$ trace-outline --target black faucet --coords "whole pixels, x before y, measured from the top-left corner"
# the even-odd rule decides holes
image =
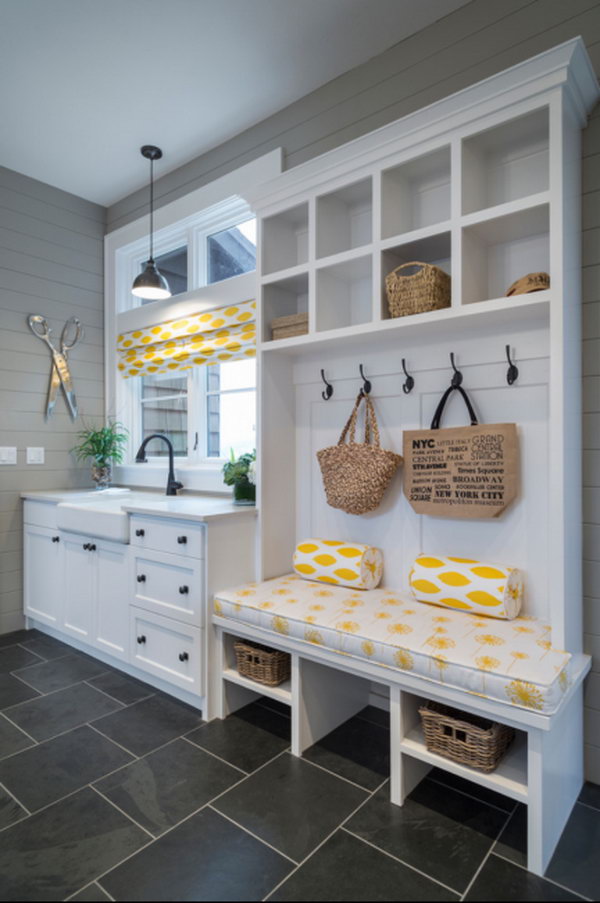
[[[145,450],[148,443],[154,439],[161,439],[167,444],[169,456],[169,469],[166,493],[167,496],[176,496],[178,490],[183,488],[183,484],[175,479],[174,468],[174,449],[171,440],[164,434],[155,433],[147,437],[142,443],[136,455],[136,463],[146,463],[147,461]]]

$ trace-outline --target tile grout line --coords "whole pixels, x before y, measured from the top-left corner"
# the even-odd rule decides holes
[[[544,875],[545,876],[535,876],[542,878],[540,879],[552,884],[560,889],[572,894],[589,903],[590,903],[590,899],[572,888],[563,885]],[[492,855],[499,859],[512,865],[531,875],[532,873],[523,865],[510,859],[495,851],[495,847],[492,851]]]
[[[401,859],[397,856],[387,851],[350,830],[349,828],[342,826],[341,830],[373,849],[421,876],[450,892],[460,899],[461,895],[459,891],[412,865],[406,861]]]
[[[469,893],[490,857],[498,841],[504,832],[507,826],[517,810],[519,804],[515,803],[512,811],[508,814],[506,819],[490,846],[490,847],[461,897],[461,901],[464,901]]]
[[[339,779],[364,792],[370,793],[372,792],[370,788],[359,784],[323,766],[308,759],[303,755],[300,760],[326,773]],[[390,776],[389,775],[384,778],[384,776],[379,776],[385,780],[389,780]]]
[[[263,898],[263,902],[269,900],[271,896],[289,880],[308,861],[353,817],[357,814],[360,809],[364,806],[387,784],[389,779],[385,779],[373,792],[369,793],[363,801],[338,825],[300,862],[296,868],[294,869],[281,881]]]
[[[583,802],[582,801],[578,799],[575,804],[575,805],[579,805],[583,806],[588,809],[590,809],[593,811],[600,812],[600,807],[594,806],[590,804]]]
[[[89,888],[98,883],[94,880],[83,886],[77,890],[77,891],[65,898],[65,903],[67,903],[67,901],[71,901],[81,893]],[[108,892],[101,888],[101,889],[106,895],[112,903],[115,903],[114,899]],[[100,887],[100,885],[97,886]]]
[[[54,690],[44,692],[29,683],[16,672],[10,672],[11,676],[17,679],[26,686],[39,694],[38,696],[9,707],[6,707],[10,709],[30,704],[39,700],[48,698],[58,693],[83,684],[85,681],[80,679],[72,683]],[[108,672],[104,672],[95,676],[99,677]],[[125,706],[121,703],[124,708]]]
[[[249,777],[252,772],[247,772],[229,762],[223,758],[196,743],[183,734],[181,737],[177,738],[183,740],[193,747],[202,751],[211,756],[220,762],[237,771],[245,777]]]
[[[126,812],[110,799],[96,787],[89,783],[84,789],[88,788],[95,792],[100,798],[119,812],[133,824],[146,834],[154,841],[158,838],[145,828]]]
[[[0,783],[0,788],[4,790],[26,813],[26,817],[28,817],[32,814],[28,808],[24,804],[6,787],[4,783]],[[7,828],[11,827],[13,825],[8,825]]]
[[[114,864],[108,869],[95,878],[94,882],[98,883],[102,890],[108,893],[102,884],[100,884],[101,880],[113,871],[121,866],[130,859],[142,852],[154,843],[166,836],[192,818],[210,805],[226,793],[238,786],[248,778],[245,777],[231,787],[224,791],[212,800],[199,807],[175,825],[169,828],[158,838],[154,838],[146,844],[130,854],[122,860]],[[264,764],[261,768],[265,767],[273,761],[283,755],[286,750]]]
[[[109,736],[103,733],[99,728],[95,727],[93,723],[87,722],[81,726],[86,726],[90,728],[106,740],[107,740],[114,744],[125,752],[129,754],[135,760],[142,758],[117,741],[112,740]],[[157,749],[161,748],[166,745],[166,743],[157,748]],[[151,750],[148,752],[152,752],[156,750]]]
[[[232,818],[224,813],[214,808],[211,803],[208,803],[206,807],[219,816],[222,817],[257,841],[271,849],[272,851],[286,859],[296,867],[298,866],[298,862],[291,857],[275,847],[267,841],[261,838],[250,830],[237,822]]]
[[[126,703],[96,686],[90,682],[105,675],[98,675],[92,678],[85,679],[81,682],[112,700],[113,701],[117,702],[126,708],[153,697],[156,693],[150,693],[146,696],[137,699],[130,703]],[[110,673],[109,671],[104,673]]]
[[[5,713],[5,711],[2,711],[1,714],[11,725],[20,731],[32,741],[34,745],[38,745],[39,741],[35,740],[32,735],[31,735],[26,731],[10,719]]]

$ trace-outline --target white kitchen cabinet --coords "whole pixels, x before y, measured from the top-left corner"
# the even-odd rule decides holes
[[[128,659],[128,613],[129,563],[127,546],[76,534],[63,533],[65,572],[64,615],[61,629],[81,640],[91,644],[120,659]]]
[[[139,668],[148,673],[200,696],[203,696],[204,686],[202,652],[202,631],[196,628],[131,606],[131,630],[130,634],[131,650],[130,661]]]
[[[45,527],[26,524],[24,532],[24,612],[27,617],[54,627],[60,626],[62,619],[63,581],[63,545],[57,530]]]

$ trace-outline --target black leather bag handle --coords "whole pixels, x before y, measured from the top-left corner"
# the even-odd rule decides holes
[[[444,393],[435,411],[431,424],[431,429],[434,430],[440,429],[441,419],[448,399],[453,391],[458,391],[464,400],[470,418],[471,426],[478,426],[478,420],[470,400],[464,389],[459,385],[455,386],[451,385]]]

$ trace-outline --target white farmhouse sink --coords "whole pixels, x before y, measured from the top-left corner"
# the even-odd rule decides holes
[[[148,493],[135,493],[125,489],[109,489],[101,492],[95,491],[79,494],[68,501],[57,504],[57,525],[59,529],[123,543],[129,543],[129,514],[122,509],[124,505],[145,501],[149,498],[156,498],[156,495]]]

